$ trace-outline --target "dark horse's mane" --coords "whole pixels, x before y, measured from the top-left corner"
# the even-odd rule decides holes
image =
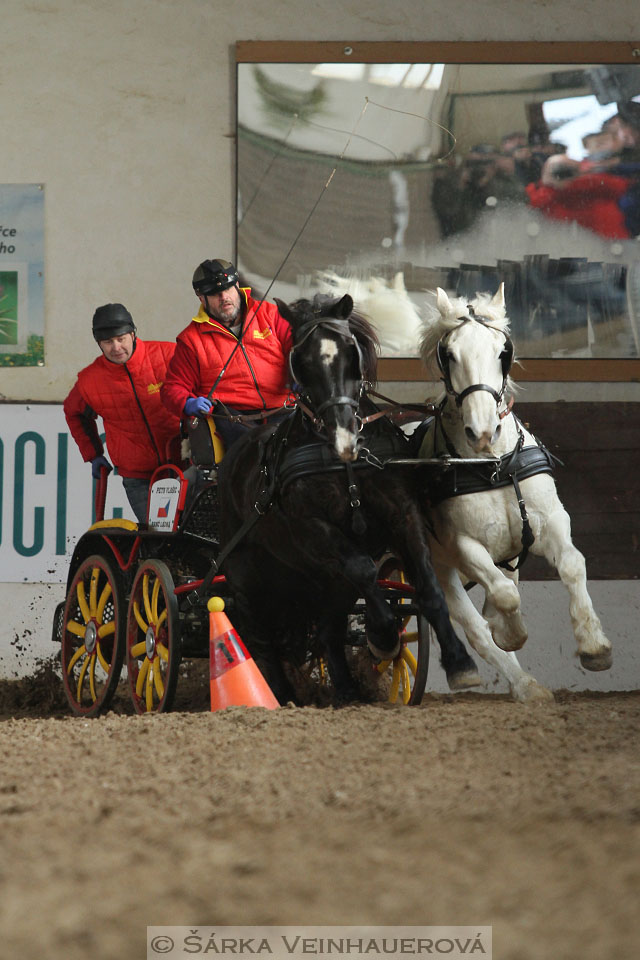
[[[362,358],[362,378],[373,386],[377,380],[377,366],[380,344],[377,334],[369,319],[364,315],[352,310],[347,320],[350,331],[354,334],[360,347]],[[330,308],[342,298],[316,292],[312,300],[301,298],[289,304],[290,309],[296,316],[296,320],[293,326],[294,342],[296,337],[296,332],[308,323],[329,312]]]

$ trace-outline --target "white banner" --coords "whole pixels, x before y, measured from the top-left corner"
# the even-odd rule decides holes
[[[66,583],[69,560],[75,544],[94,520],[94,486],[90,464],[84,463],[66,425],[62,405],[34,405],[2,404],[0,408],[0,582]],[[121,479],[110,473],[104,518],[119,516],[135,519],[125,495]]]

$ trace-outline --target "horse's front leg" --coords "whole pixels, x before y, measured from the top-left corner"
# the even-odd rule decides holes
[[[584,557],[571,541],[570,517],[560,504],[547,519],[544,528],[531,549],[532,553],[544,556],[551,565],[555,567],[570,596],[570,614],[581,664],[586,669],[593,671],[609,669],[612,664],[611,643],[605,635],[600,621],[595,611],[587,589],[586,565]]]
[[[350,602],[347,610],[336,609],[328,610],[318,623],[317,628],[317,636],[322,649],[326,650],[329,672],[335,692],[337,702],[348,702],[360,699],[360,690],[352,675],[347,662],[345,649],[347,640],[348,624],[348,615],[354,604]]]
[[[414,586],[416,601],[420,610],[434,630],[441,652],[441,662],[451,689],[455,690],[482,685],[475,663],[453,629],[445,595],[432,566],[426,534],[418,517],[396,531],[395,546],[402,560],[410,582]]]
[[[304,524],[305,560],[324,581],[335,582],[335,592],[339,597],[345,583],[351,587],[356,597],[362,597],[366,603],[366,613],[365,618],[368,646],[374,656],[380,659],[392,659],[398,654],[400,647],[399,631],[395,617],[377,584],[377,569],[374,559],[341,533],[338,528],[318,518]]]
[[[377,583],[377,567],[371,556],[354,554],[345,565],[344,572],[346,579],[356,587],[359,595],[366,601],[365,623],[368,648],[373,656],[381,660],[392,660],[398,655],[401,645],[398,623]]]
[[[476,538],[460,533],[456,536],[455,546],[456,566],[468,580],[479,583],[485,591],[486,597],[484,612],[496,645],[503,650],[512,651],[520,649],[527,640],[528,634],[521,612],[521,598],[517,585],[496,566],[488,550]]]
[[[533,677],[522,669],[514,653],[501,650],[494,642],[487,621],[480,615],[463,586],[456,570],[447,566],[435,564],[436,573],[444,589],[452,618],[462,627],[469,642],[477,653],[507,680],[513,699],[523,702],[528,702],[553,699],[553,694]]]

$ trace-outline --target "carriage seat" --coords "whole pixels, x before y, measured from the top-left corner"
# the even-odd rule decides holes
[[[222,460],[224,453],[224,448],[222,440],[216,430],[213,416],[193,418],[186,418],[182,423],[184,434],[189,447],[188,461],[195,467],[206,470],[212,469]]]

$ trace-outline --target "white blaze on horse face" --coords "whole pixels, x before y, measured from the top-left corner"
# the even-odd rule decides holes
[[[332,407],[332,413],[326,415],[329,434],[333,433],[333,441],[336,454],[342,461],[354,461],[357,457],[357,451],[358,431],[352,408],[347,405],[340,404]],[[324,368],[328,379],[327,385],[327,393],[332,396],[341,396],[349,392],[344,385],[338,384],[339,372],[331,369],[339,355],[339,346],[336,341],[324,336],[319,343],[319,359]],[[335,422],[333,430],[330,425]]]
[[[320,343],[320,356],[321,362],[329,367],[337,355],[338,351],[338,346],[335,341],[327,338],[323,338]]]
[[[475,321],[463,323],[452,335],[449,344],[449,352],[454,355],[450,365],[452,385],[459,394],[471,385],[483,384],[492,388],[497,394],[501,392],[503,379],[500,355],[503,344],[502,335]],[[488,390],[476,390],[465,397],[460,408],[466,441],[476,454],[492,455],[494,445],[499,435],[501,424],[495,397]]]
[[[344,461],[355,461],[357,457],[357,433],[342,426],[337,426],[335,432],[335,450],[340,459]]]

